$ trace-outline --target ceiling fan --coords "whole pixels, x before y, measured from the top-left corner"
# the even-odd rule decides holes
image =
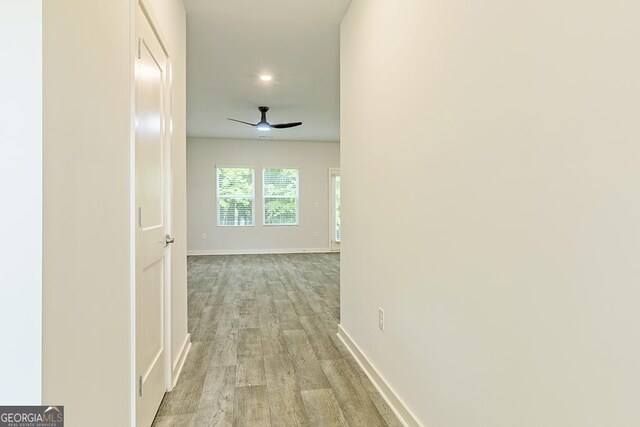
[[[261,106],[257,108],[261,114],[261,118],[259,122],[255,124],[239,120],[228,118],[229,120],[249,125],[255,127],[259,131],[268,131],[272,129],[283,129],[296,127],[302,125],[302,122],[298,122],[275,124],[270,124],[266,119],[266,114],[269,110],[269,107],[265,106]]]

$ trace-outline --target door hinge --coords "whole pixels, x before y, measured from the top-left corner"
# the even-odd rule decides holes
[[[142,208],[140,207],[138,207],[138,224],[139,228],[142,228]]]
[[[143,396],[143,381],[142,376],[139,376],[138,381],[138,396],[141,397]]]
[[[140,38],[138,39],[137,50],[137,58],[140,59],[141,59],[141,50],[142,38]]]

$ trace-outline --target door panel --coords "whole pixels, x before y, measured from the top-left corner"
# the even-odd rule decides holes
[[[136,403],[136,426],[146,427],[151,425],[166,389],[166,359],[167,355],[165,339],[165,267],[167,252],[165,248],[166,216],[165,190],[166,186],[165,154],[168,142],[165,125],[165,99],[168,92],[166,74],[168,58],[142,9],[138,6],[136,21],[138,44],[135,80],[136,96],[135,125],[136,201],[138,220],[136,235],[136,311],[136,376],[138,380]]]
[[[163,350],[163,331],[156,326],[163,323],[163,296],[162,288],[158,289],[157,284],[163,282],[163,263],[159,261],[150,265],[142,272],[138,286],[137,300],[139,309],[136,314],[139,321],[137,326],[142,333],[137,336],[139,353],[136,355],[142,369],[146,368],[154,368],[156,360]],[[142,375],[147,374],[147,372],[141,372]]]

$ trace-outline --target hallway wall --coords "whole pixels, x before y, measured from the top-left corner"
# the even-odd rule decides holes
[[[90,2],[78,0],[45,1],[43,6],[44,76],[44,167],[43,310],[43,403],[65,405],[65,424],[70,427],[90,425],[98,427],[132,425],[133,381],[131,355],[131,229],[134,210],[131,205],[131,143],[133,28],[135,1]],[[173,70],[173,146],[175,206],[174,222],[185,221],[185,199],[185,15],[182,0],[148,0],[172,52]],[[173,355],[186,336],[186,252],[184,226],[176,226],[173,271],[175,285],[171,301],[175,319]],[[100,415],[108,408],[108,417]]]
[[[0,143],[2,150],[0,157],[0,193],[2,197],[0,216],[3,226],[3,244],[0,249],[2,280],[0,287],[0,336],[3,344],[0,353],[0,405],[40,404],[42,376],[42,317],[41,313],[42,293],[42,40],[42,0],[24,0],[19,2],[3,2],[0,6],[0,50],[3,56],[3,65],[0,69]]]
[[[640,126],[640,62],[638,54],[640,4],[621,0],[516,2],[502,0],[437,2],[418,0],[354,0],[342,24],[342,130],[341,139],[343,226],[341,291],[343,328],[422,424],[435,427],[534,427],[544,426],[587,427],[640,425],[637,399],[640,376],[640,285],[640,194]],[[385,332],[378,330],[377,307],[385,309]]]
[[[65,405],[65,425],[72,427],[90,424],[96,426],[128,425],[131,417],[130,293],[130,149],[131,77],[130,0],[112,0],[107,3],[79,0],[43,1],[44,79],[44,217],[43,256],[43,403]],[[99,416],[104,408],[109,408],[109,417]]]
[[[189,138],[188,143],[188,250],[192,254],[329,251],[329,168],[338,168],[340,164],[339,153],[339,143],[327,142],[256,140],[232,140]],[[216,181],[216,165],[253,167],[255,171],[255,225],[251,227],[221,227],[217,226]],[[262,215],[262,171],[263,167],[286,167],[299,168],[300,183],[299,226],[263,226]],[[207,238],[202,240],[202,233],[206,233]]]

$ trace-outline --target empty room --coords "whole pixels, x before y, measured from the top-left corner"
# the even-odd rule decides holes
[[[187,3],[187,136],[186,151],[188,307],[190,351],[177,384],[160,405],[154,426],[202,425],[342,425],[387,425],[384,417],[397,424],[395,416],[349,354],[341,350],[337,333],[340,316],[340,100],[339,71],[340,23],[348,2],[343,1],[309,4],[288,2],[286,10],[267,4],[203,2]]]
[[[5,228],[0,260],[0,427],[416,426],[421,427],[640,427],[638,404],[640,373],[640,143],[639,2],[544,0],[536,2],[451,0],[24,0],[0,2],[1,89],[0,116],[2,218]]]

